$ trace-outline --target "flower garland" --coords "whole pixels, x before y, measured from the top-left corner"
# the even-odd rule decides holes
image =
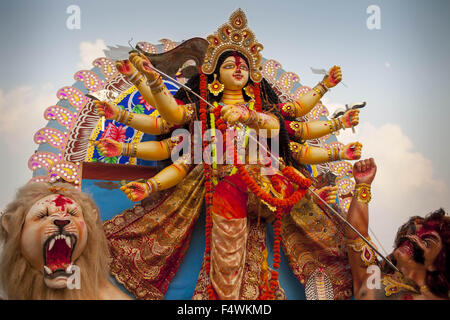
[[[213,192],[211,170],[211,166],[205,162],[203,162],[204,170],[205,192],[206,218],[206,229],[205,236],[206,240],[205,247],[205,267],[208,277],[210,273],[211,261],[211,232],[212,228],[211,209],[212,204]],[[202,123],[202,140],[203,140],[204,135],[207,129],[207,103],[200,99],[200,119]],[[200,94],[205,100],[207,96],[207,82],[206,77],[204,73],[200,73]],[[211,284],[209,284],[207,288],[207,292],[210,300],[215,300],[216,296]],[[202,141],[203,151],[209,145],[208,141]]]

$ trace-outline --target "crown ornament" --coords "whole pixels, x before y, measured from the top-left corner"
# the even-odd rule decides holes
[[[240,9],[238,9],[231,14],[228,22],[218,28],[217,32],[207,37],[209,44],[205,56],[204,62],[202,66],[202,72],[206,74],[212,74],[216,67],[218,59],[223,52],[230,51],[237,51],[243,54],[247,59],[249,63],[250,77],[253,82],[260,82],[262,78],[261,68],[262,56],[260,52],[263,48],[263,45],[257,42],[253,32],[247,28],[247,19],[245,13]]]

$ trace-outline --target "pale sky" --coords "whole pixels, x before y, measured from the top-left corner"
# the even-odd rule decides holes
[[[346,103],[366,100],[367,106],[360,115],[361,124],[356,135],[346,132],[342,137],[343,141],[359,140],[363,145],[363,157],[374,157],[379,167],[374,186],[370,215],[372,228],[386,249],[390,249],[397,227],[411,215],[422,215],[439,207],[450,208],[449,192],[450,171],[447,165],[450,154],[446,141],[448,134],[450,90],[450,44],[447,33],[450,29],[450,1],[375,0],[321,1],[169,1],[32,1],[16,0],[0,2],[0,38],[2,46],[0,65],[0,147],[2,151],[0,170],[3,182],[0,191],[0,208],[4,208],[17,188],[25,183],[32,175],[27,166],[28,159],[37,147],[33,142],[33,134],[47,124],[42,115],[47,107],[57,102],[56,91],[63,86],[74,84],[73,75],[88,60],[93,61],[103,45],[125,45],[133,37],[133,42],[146,41],[156,44],[163,38],[180,41],[199,36],[204,37],[212,33],[239,7],[246,12],[250,27],[264,47],[263,56],[280,62],[285,70],[297,73],[303,85],[313,86],[322,78],[311,73],[310,67],[328,68],[336,64],[342,66],[343,80],[349,88],[340,85],[328,93],[324,101],[330,110]],[[71,30],[66,27],[67,6],[77,4],[81,11],[81,30]],[[378,5],[381,11],[381,30],[368,30],[366,23],[369,16],[365,10],[371,5]]]

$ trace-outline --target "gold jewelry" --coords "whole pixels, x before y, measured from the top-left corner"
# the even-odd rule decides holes
[[[147,191],[149,195],[153,192],[152,185],[150,182],[150,179],[146,181],[145,186],[146,184]]]
[[[353,240],[347,239],[346,240],[346,245],[354,251],[357,252],[361,252],[360,256],[364,266],[369,266],[375,263],[376,259],[376,255],[374,251],[363,239],[359,237]],[[365,237],[373,246],[373,244],[369,236]]]
[[[332,150],[331,149],[327,149],[328,156],[329,162],[330,162],[334,161],[332,159]]]
[[[148,84],[150,88],[152,93],[155,94],[162,92],[164,90],[165,86],[161,76],[158,76],[155,80]]]
[[[215,33],[206,37],[209,43],[202,68],[202,72],[206,74],[212,74],[216,67],[218,59],[223,52],[228,51],[237,51],[243,54],[247,59],[249,63],[249,76],[253,82],[260,82],[262,79],[261,66],[262,60],[262,56],[260,52],[263,48],[262,44],[258,43],[255,38],[254,34],[251,30],[247,28],[247,19],[245,13],[240,9],[238,9],[232,13],[227,23],[219,27]]]
[[[134,83],[135,87],[141,86],[139,85],[146,79],[144,78],[146,77],[143,76],[139,77],[139,79]]]
[[[130,116],[131,116],[132,119],[134,117],[130,115],[132,114],[126,110],[120,109],[119,114],[116,120],[116,122],[122,123],[124,124],[128,124]]]
[[[128,112],[128,118],[126,122],[124,123],[127,125],[129,125],[134,117],[134,114],[130,112]]]
[[[155,192],[161,189],[161,182],[156,178],[152,178],[148,179],[146,184],[147,184],[152,191],[153,192]]]
[[[295,121],[291,121],[289,124],[290,128],[294,131],[295,138],[296,137],[303,140],[303,126],[301,122]]]
[[[173,148],[181,142],[182,136],[173,136],[175,137],[168,138],[163,140],[166,145],[167,149],[170,155],[173,149]]]
[[[289,117],[294,118],[296,118],[296,113],[295,109],[293,105],[293,103],[289,102],[285,103],[284,103],[282,107],[283,112]]]
[[[248,110],[249,112],[249,117],[247,121],[243,124],[250,125],[251,125],[255,123],[255,122],[258,123],[259,117],[257,112],[253,110]]]
[[[122,143],[122,154],[123,156],[132,157],[136,157],[137,151],[137,143]]]
[[[411,285],[407,284],[408,280],[401,274],[397,272],[392,275],[387,274],[382,278],[382,282],[385,287],[385,296],[388,297],[392,295],[404,290],[409,291],[413,293],[419,293],[413,285]]]
[[[195,108],[195,104],[186,104],[181,106],[183,110],[183,115],[182,122],[183,124],[191,121],[194,113]]]
[[[426,285],[421,285],[419,290],[421,291],[419,292],[423,294],[430,293],[430,290],[428,286]]]
[[[129,78],[128,80],[131,82],[134,82],[134,79],[138,76],[139,72],[136,70]]]
[[[320,83],[319,81],[319,85],[322,86],[325,91],[324,93],[325,93],[329,90],[330,90],[324,83],[322,80]]]
[[[327,151],[329,162],[340,160],[341,160],[339,149],[336,147],[330,147],[332,148],[327,148]]]
[[[252,99],[255,99],[254,91],[254,87],[250,84],[245,87],[244,86],[244,90],[247,96],[248,96]]]
[[[369,203],[371,200],[371,187],[370,185],[365,183],[360,183],[362,184],[357,184],[355,187],[355,192],[354,196],[356,197],[357,201],[364,203]]]
[[[151,81],[150,82],[147,78],[147,84],[150,86],[148,87],[152,87],[156,85],[159,85],[159,80],[161,80],[161,76],[159,74],[156,78]]]
[[[217,75],[215,73],[214,75],[214,80],[212,83],[208,84],[208,89],[214,96],[218,96],[224,90],[225,86],[217,79]]]
[[[302,144],[295,142],[291,141],[290,144],[290,150],[292,153],[293,158],[300,162],[301,154],[302,156],[304,146]]]

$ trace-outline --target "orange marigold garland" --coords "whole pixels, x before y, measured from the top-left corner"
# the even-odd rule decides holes
[[[253,88],[255,99],[255,110],[258,112],[262,112],[262,105],[260,89],[260,85],[259,83],[255,83],[253,84]]]
[[[211,181],[211,166],[205,162],[203,162],[204,170],[205,192],[206,220],[206,229],[205,236],[206,240],[205,247],[205,267],[208,277],[210,273],[211,261],[211,232],[212,228],[211,211],[213,193],[213,189]],[[205,133],[207,129],[207,103],[200,99],[200,119],[202,123],[202,149],[203,153],[209,142],[203,139]],[[200,73],[200,94],[205,100],[207,96],[207,82],[205,74]],[[207,292],[210,300],[215,300],[216,296],[211,284],[209,284],[207,288]]]

